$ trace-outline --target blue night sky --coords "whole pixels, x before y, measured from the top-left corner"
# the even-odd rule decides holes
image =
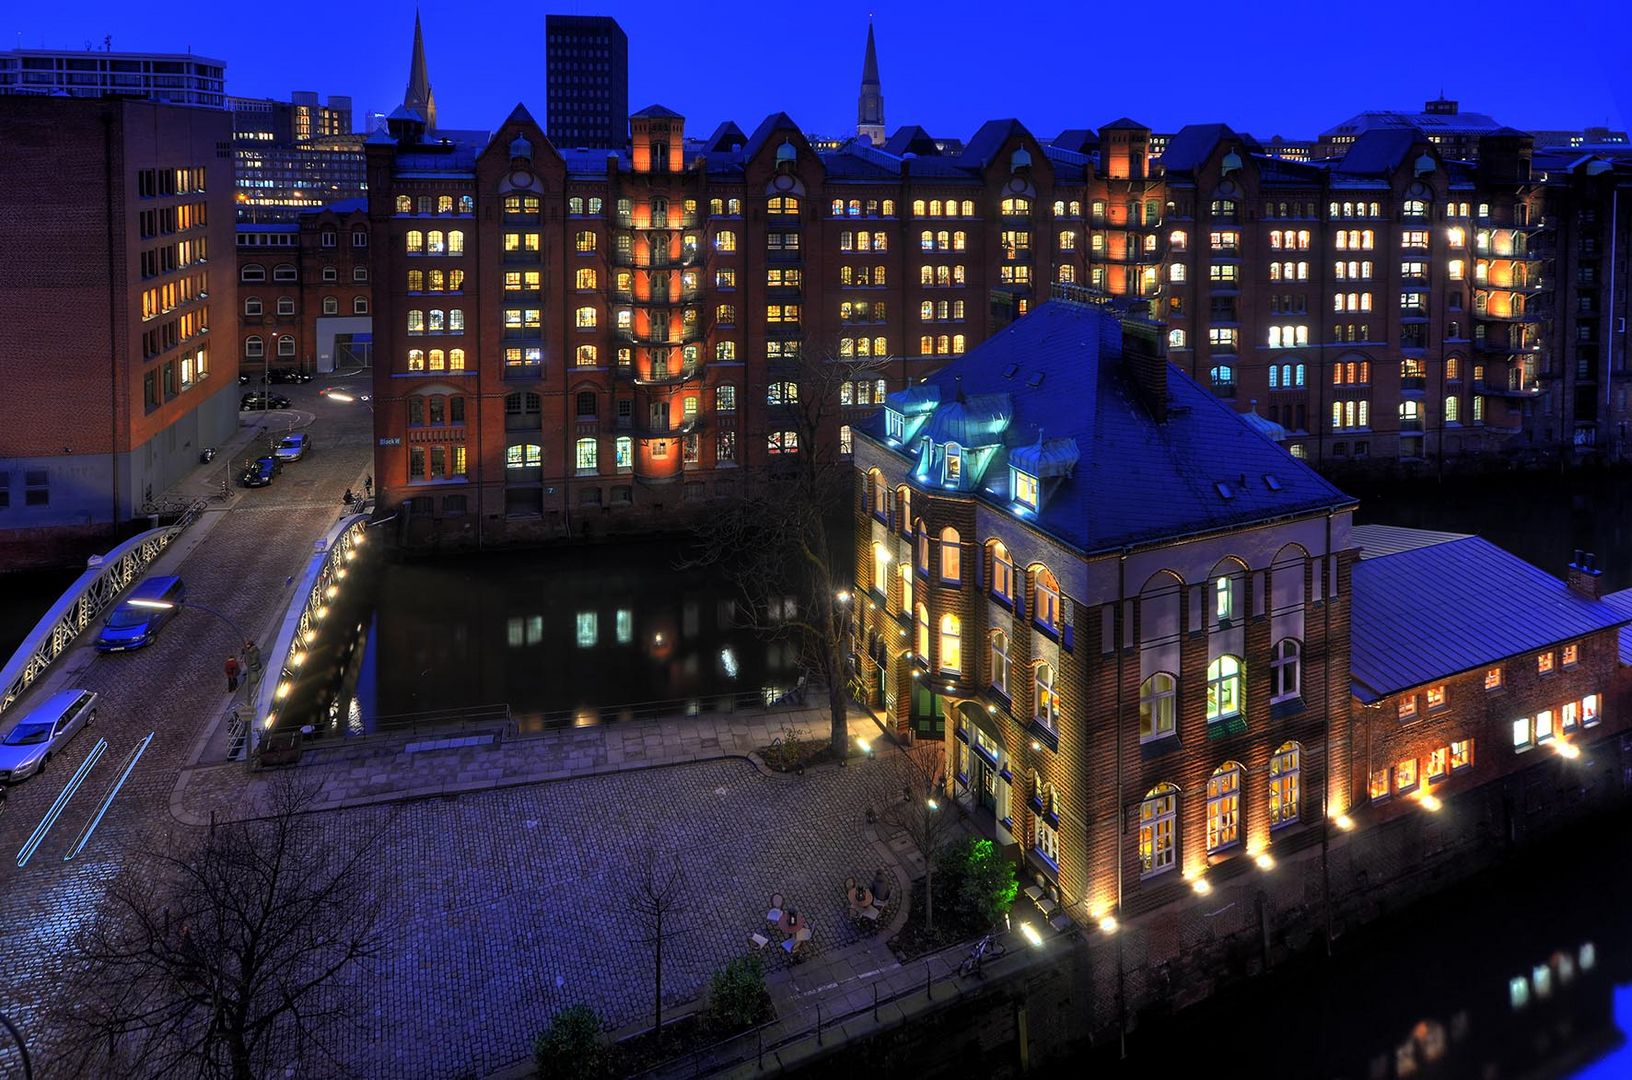
[[[544,12],[617,16],[630,38],[631,110],[659,101],[687,116],[696,135],[729,117],[748,130],[772,110],[786,110],[804,129],[841,135],[853,131],[867,16],[875,15],[888,128],[917,122],[935,134],[966,138],[986,118],[1015,116],[1044,138],[1066,127],[1097,127],[1124,114],[1167,132],[1187,122],[1221,121],[1258,136],[1309,137],[1365,108],[1415,110],[1442,90],[1464,106],[1522,129],[1632,124],[1632,5],[1621,0],[1570,0],[1513,8],[1269,0],[1253,4],[1171,3],[1124,14],[1111,4],[1048,0],[1011,8],[1000,3],[831,0],[776,6],[732,0],[685,4],[567,2],[524,8],[485,0],[428,0],[422,5],[428,61],[442,127],[493,128],[519,100],[545,122]],[[251,4],[170,0],[159,19],[153,6],[88,0],[61,14],[50,4],[12,4],[5,47],[78,47],[112,34],[114,50],[191,51],[226,60],[229,94],[283,97],[296,88],[352,95],[358,114],[400,104],[407,71],[414,7],[384,0]]]

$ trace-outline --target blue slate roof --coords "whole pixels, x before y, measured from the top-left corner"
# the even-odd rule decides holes
[[[1632,623],[1632,588],[1604,595],[1601,599],[1604,603],[1623,616]],[[1621,664],[1632,666],[1632,625],[1622,627],[1618,637],[1618,658]]]
[[[1054,300],[1043,304],[914,387],[916,401],[955,402],[959,378],[970,402],[978,395],[1006,394],[1012,410],[998,457],[985,468],[978,499],[1008,511],[1008,452],[1047,439],[1074,439],[1078,456],[1069,477],[1060,479],[1029,523],[1081,552],[1095,553],[1353,504],[1354,500],[1258,432],[1230,407],[1170,364],[1167,368],[1169,406],[1166,420],[1158,423],[1141,396],[1121,355],[1122,325],[1099,306]],[[918,448],[894,445],[886,438],[882,413],[857,434],[896,453],[906,473]]]
[[[1225,123],[1186,125],[1169,140],[1160,158],[1164,172],[1190,172],[1202,166],[1220,141],[1237,137],[1236,133]]]
[[[1501,662],[1507,658],[1632,622],[1632,612],[1622,612],[1601,600],[1591,600],[1570,591],[1561,580],[1475,535],[1363,559],[1353,566],[1351,585],[1351,675],[1355,697],[1371,703],[1389,694]]]

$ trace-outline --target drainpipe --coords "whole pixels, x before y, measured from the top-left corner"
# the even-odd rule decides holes
[[[1331,899],[1329,865],[1329,845],[1331,821],[1329,799],[1333,779],[1332,724],[1333,700],[1331,682],[1331,614],[1334,601],[1330,592],[1323,588],[1323,596],[1325,600],[1323,620],[1325,643],[1323,662],[1323,677],[1325,684],[1325,781],[1322,788],[1321,817],[1321,863],[1326,952],[1329,958],[1332,954],[1332,940]],[[1332,558],[1332,531],[1333,511],[1327,511],[1325,555],[1320,571],[1323,576],[1326,572],[1325,563]],[[1352,749],[1352,715],[1349,740]]]
[[[103,129],[103,156],[105,199],[105,223],[107,247],[107,272],[108,348],[112,369],[109,380],[110,394],[110,443],[111,523],[116,532],[120,524],[119,436],[119,366],[115,355],[118,339],[116,319],[117,303],[118,262],[116,256],[116,221],[123,217],[115,212],[114,158],[113,117],[105,111],[101,117]]]
[[[1124,692],[1123,685],[1123,655],[1122,643],[1126,637],[1126,629],[1122,624],[1126,609],[1126,565],[1130,548],[1124,547],[1119,557],[1118,572],[1117,612],[1112,621],[1112,630],[1117,636],[1112,644],[1116,670],[1115,717],[1114,721],[1116,757],[1115,783],[1117,824],[1115,849],[1116,857],[1116,912],[1120,916],[1123,910],[1124,873],[1123,868],[1125,820],[1122,741]],[[1127,1057],[1125,980],[1122,942],[1125,934],[1117,934],[1117,991],[1120,1053],[1123,1060]]]
[[[1605,367],[1603,379],[1604,398],[1603,426],[1606,444],[1615,428],[1612,417],[1614,394],[1613,387],[1614,355],[1617,332],[1615,283],[1616,277],[1616,251],[1618,240],[1619,177],[1612,171],[1611,196],[1611,226],[1608,245],[1609,265],[1607,297],[1608,317],[1605,323],[1608,338],[1605,351]],[[1618,456],[1623,449],[1617,445]]]

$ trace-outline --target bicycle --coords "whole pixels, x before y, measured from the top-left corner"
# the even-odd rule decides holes
[[[978,940],[969,955],[961,962],[957,975],[964,977],[981,974],[983,964],[986,959],[1000,957],[1006,954],[1007,946],[992,934],[988,933]]]

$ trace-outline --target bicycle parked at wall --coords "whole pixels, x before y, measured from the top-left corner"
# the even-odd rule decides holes
[[[958,974],[964,977],[981,975],[983,963],[988,959],[1000,957],[1006,954],[1007,945],[992,933],[988,933],[976,942],[970,953],[959,966]]]

